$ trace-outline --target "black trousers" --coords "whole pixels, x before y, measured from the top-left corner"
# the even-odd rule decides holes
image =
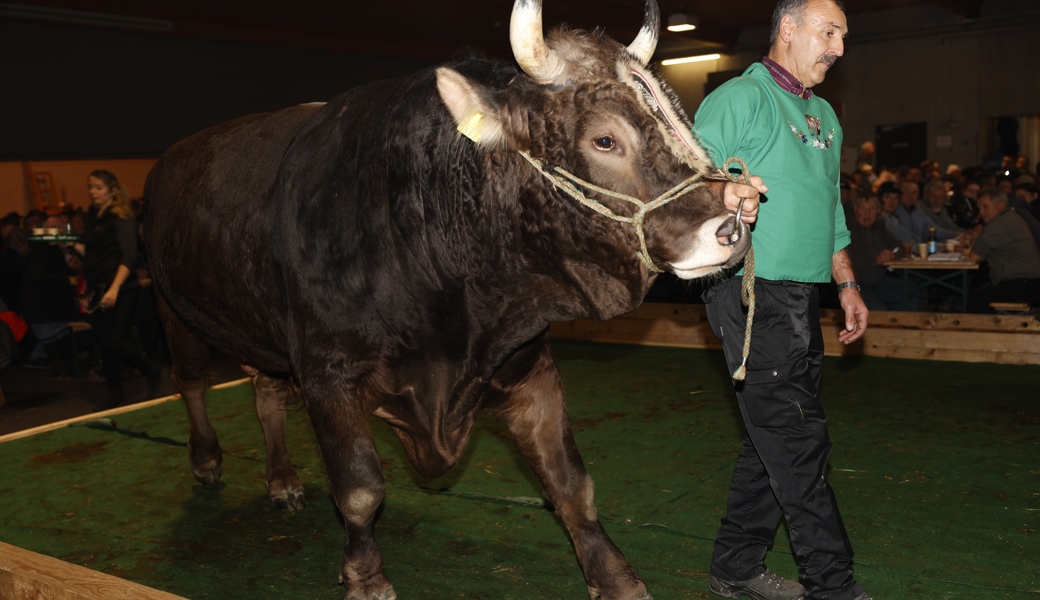
[[[722,579],[741,582],[764,572],[766,552],[773,542],[781,516],[786,520],[807,600],[851,600],[863,591],[853,578],[852,563],[853,552],[832,490],[825,478],[831,448],[824,412],[818,400],[824,346],[819,321],[819,296],[816,285],[757,279],[755,288],[756,306],[746,378],[734,386],[746,431],[729,491],[728,508],[715,541],[711,574]],[[711,288],[705,295],[708,322],[721,341],[731,374],[741,362],[747,311],[740,299],[741,278],[731,278]]]
[[[124,400],[122,371],[124,363],[137,370],[147,377],[154,377],[160,372],[157,367],[147,362],[140,346],[129,336],[140,290],[137,286],[129,286],[120,289],[115,305],[107,309],[99,309],[92,313],[90,322],[100,348],[102,368],[110,394],[114,400]]]

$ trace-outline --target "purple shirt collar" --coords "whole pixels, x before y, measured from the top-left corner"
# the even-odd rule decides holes
[[[803,84],[788,71],[773,60],[767,57],[763,57],[761,62],[766,66],[776,83],[783,89],[788,92],[807,100],[812,98],[813,94],[811,88],[805,88]]]

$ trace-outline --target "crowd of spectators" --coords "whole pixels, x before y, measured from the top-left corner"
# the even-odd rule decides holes
[[[1029,159],[1023,156],[1006,157],[998,168],[973,167],[964,169],[952,163],[943,172],[936,161],[924,161],[921,165],[874,169],[872,152],[861,150],[859,162],[854,173],[844,174],[841,181],[842,199],[852,239],[849,252],[868,307],[873,310],[913,310],[921,308],[944,308],[910,303],[897,292],[897,277],[885,264],[915,254],[920,245],[934,239],[941,247],[946,240],[953,240],[956,251],[980,265],[968,302],[968,312],[995,312],[992,303],[1024,303],[1032,307],[1040,306],[1040,197],[1036,172],[1029,169]]]
[[[96,203],[88,209],[74,208],[52,215],[34,209],[23,215],[13,211],[0,219],[0,316],[9,326],[0,326],[0,370],[16,361],[25,368],[46,369],[58,377],[88,370],[90,382],[111,384],[132,366],[159,382],[168,362],[164,341],[155,311],[149,275],[143,251],[129,252],[133,266],[122,286],[133,290],[119,294],[133,301],[125,316],[125,331],[117,342],[122,355],[144,358],[144,362],[121,358],[106,350],[113,348],[111,317],[116,311],[115,303],[103,304],[104,292],[91,279],[97,259],[87,256],[89,246],[71,241],[74,237],[82,240],[97,239],[97,233],[105,228],[106,211]],[[139,200],[128,204],[134,213],[122,221],[137,223],[133,215],[140,215],[142,205]],[[141,246],[140,228],[133,225],[130,244]],[[56,231],[63,241],[41,241],[39,234],[52,235]],[[115,405],[126,402],[118,390],[108,404]],[[73,323],[89,323],[90,327],[72,327]]]

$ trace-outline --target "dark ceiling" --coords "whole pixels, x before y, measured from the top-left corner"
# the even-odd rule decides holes
[[[438,61],[452,57],[461,47],[471,47],[493,56],[508,55],[508,23],[512,0],[389,0],[385,1],[325,0],[31,0],[15,3],[0,2],[0,18],[59,22],[89,26],[154,31],[158,33],[226,41],[271,44]],[[663,16],[679,11],[697,16],[701,25],[693,33],[677,34],[663,31],[656,58],[666,58],[710,47],[735,48],[742,29],[768,26],[776,0],[659,0]],[[544,20],[547,27],[564,22],[579,28],[603,27],[613,37],[627,44],[634,36],[642,21],[643,0],[544,0]],[[921,5],[933,5],[965,18],[976,17],[983,0],[844,0],[848,15]]]

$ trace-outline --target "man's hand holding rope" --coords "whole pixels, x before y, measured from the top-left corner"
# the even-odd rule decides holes
[[[750,185],[733,182],[726,182],[722,196],[726,209],[734,213],[738,213],[738,207],[743,199],[744,201],[741,211],[741,218],[744,223],[749,224],[754,223],[757,218],[759,207],[760,195],[765,193],[769,190],[760,177],[750,176]]]

